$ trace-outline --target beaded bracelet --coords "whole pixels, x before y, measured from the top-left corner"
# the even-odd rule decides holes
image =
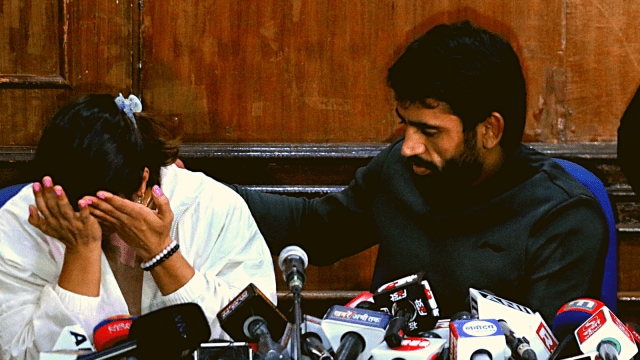
[[[150,260],[141,264],[141,268],[146,271],[150,271],[165,261],[179,250],[179,244],[175,240],[171,240],[173,241],[163,250],[153,258]]]

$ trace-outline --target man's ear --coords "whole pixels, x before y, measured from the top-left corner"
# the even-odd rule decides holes
[[[498,145],[503,134],[504,128],[504,120],[501,114],[497,112],[492,112],[490,116],[486,118],[483,122],[479,124],[479,133],[482,145],[485,149],[489,149],[493,148]]]

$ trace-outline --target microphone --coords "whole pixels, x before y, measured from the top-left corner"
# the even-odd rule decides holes
[[[255,341],[257,340],[258,348],[257,356],[262,359],[268,360],[289,359],[289,355],[285,347],[273,340],[269,331],[266,320],[259,316],[253,316],[244,321],[244,333],[251,339]]]
[[[279,266],[283,274],[284,279],[293,295],[294,301],[294,319],[291,344],[293,348],[292,352],[295,360],[300,360],[301,356],[301,336],[300,325],[303,316],[300,304],[300,296],[305,280],[305,271],[308,261],[306,253],[299,246],[288,246],[282,250],[279,256]]]
[[[350,307],[357,307],[367,309],[375,310],[375,305],[373,297],[373,293],[364,291],[359,294],[354,298],[349,301],[345,306]]]
[[[308,258],[306,253],[300,247],[291,245],[284,248],[280,253],[278,262],[285,281],[292,293],[300,293],[305,281],[305,272],[308,262]]]
[[[321,326],[331,345],[335,350],[335,360],[367,360],[371,354],[372,349],[378,345],[383,341],[386,327],[387,327],[391,317],[390,315],[382,312],[358,308],[353,308],[340,305],[333,305],[327,312],[322,321]]]
[[[580,298],[571,301],[563,305],[557,312],[552,324],[552,331],[555,335],[557,339],[563,339],[569,336],[573,336],[574,331],[589,318],[599,310],[605,306],[605,304],[599,300],[588,298]]]
[[[639,342],[640,344],[640,326],[639,326],[635,323],[631,322],[627,322],[625,326],[626,326],[627,329],[631,334],[635,340],[637,345]]]
[[[52,360],[60,358],[71,359],[75,359],[78,355],[95,351],[95,349],[83,327],[77,324],[64,327],[54,345],[50,351],[40,352],[40,359],[45,360]]]
[[[432,339],[442,339],[444,342],[442,347],[434,360],[448,360],[450,351],[449,344],[450,333],[449,330],[449,324],[452,319],[442,319],[437,322],[435,327],[432,330],[420,332],[420,336]]]
[[[327,337],[322,328],[322,320],[305,314],[302,329],[303,332],[301,336],[301,353],[313,360],[333,360],[335,354]]]
[[[97,351],[101,351],[127,341],[131,325],[137,317],[129,315],[116,315],[107,318],[99,323],[94,327],[93,334],[94,346]]]
[[[554,334],[544,321],[541,315],[527,307],[499,297],[488,291],[469,288],[470,295],[471,313],[481,319],[499,319],[505,321],[515,334],[524,340],[520,344],[528,343],[528,346],[535,352],[537,359],[547,359],[558,345],[558,342]]]
[[[194,303],[182,303],[163,308],[150,312],[135,319],[131,324],[127,341],[102,351],[78,354],[72,354],[62,357],[57,356],[54,352],[41,354],[41,359],[66,359],[89,360],[100,360],[119,359],[126,356],[134,356],[137,360],[168,359],[178,359],[192,354],[201,343],[207,341],[211,334],[210,325],[201,307]]]
[[[314,360],[333,360],[333,356],[324,346],[322,342],[322,338],[317,333],[313,332],[306,332],[301,335],[301,342],[302,346],[301,348],[302,354],[309,357]]]
[[[439,310],[431,289],[427,281],[423,279],[423,273],[419,272],[383,285],[379,289],[373,293],[374,303],[378,306],[381,311],[391,314],[393,317],[386,332],[384,339],[391,348],[396,347],[400,345],[402,339],[405,335],[418,335],[419,332],[433,328],[439,316]]]
[[[594,314],[575,330],[574,334],[578,342],[578,346],[583,354],[593,352],[597,352],[601,358],[606,360],[621,359],[625,360],[630,359],[638,352],[634,337],[624,324],[605,306],[597,310]]]
[[[559,345],[554,350],[550,356],[550,360],[560,359],[577,356],[584,356],[579,347],[574,333],[576,329],[605,305],[599,300],[588,298],[580,298],[571,301],[561,306],[553,320],[552,331],[560,341]]]
[[[509,326],[507,322],[499,318],[498,322],[501,327],[506,339],[507,344],[513,355],[518,355],[514,357],[518,360],[537,360],[537,356],[535,352],[531,347],[528,340],[523,337],[518,337],[515,333]]]
[[[439,338],[415,337],[404,337],[398,347],[391,347],[385,342],[383,342],[372,350],[371,355],[373,360],[396,360],[400,359],[409,360],[431,360],[437,358],[443,351],[446,340]]]
[[[505,337],[501,327],[497,320],[493,319],[470,319],[466,320],[456,320],[450,322],[450,360],[507,360],[510,356]]]
[[[97,360],[118,359],[124,356],[133,356],[139,360],[149,360],[161,358],[166,359],[179,359],[193,353],[201,343],[208,341],[211,334],[210,325],[201,307],[195,303],[183,303],[173,305],[150,312],[139,317],[132,321],[129,331],[128,341],[99,352],[78,356],[77,360]]]
[[[254,284],[250,283],[226,306],[218,312],[217,317],[223,330],[235,341],[258,342],[256,357],[266,359],[289,359],[289,354],[285,347],[273,340],[275,335],[279,340],[283,335],[287,326],[287,319],[275,306]]]

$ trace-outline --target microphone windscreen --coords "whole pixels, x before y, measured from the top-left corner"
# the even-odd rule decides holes
[[[301,261],[303,266],[303,270],[307,268],[308,262],[308,257],[305,251],[299,247],[294,245],[292,245],[284,248],[279,255],[278,261],[280,269],[284,271],[285,264],[284,263],[286,259],[292,256],[298,257]]]
[[[129,333],[132,322],[138,317],[130,315],[114,315],[103,320],[94,327],[93,336],[94,344],[96,351],[101,351],[128,340]]]
[[[552,331],[557,339],[563,339],[568,336],[573,336],[574,331],[588,319],[605,305],[599,300],[588,298],[579,298],[563,305],[557,312],[552,325]]]
[[[129,333],[129,340],[137,340],[136,358],[141,359],[177,358],[194,352],[200,344],[209,341],[211,334],[210,325],[201,307],[195,303],[182,303],[162,308],[138,317],[131,325]]]

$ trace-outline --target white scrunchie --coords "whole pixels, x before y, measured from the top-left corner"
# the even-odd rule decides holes
[[[115,99],[115,103],[118,105],[119,109],[123,110],[131,120],[135,128],[137,128],[137,124],[133,113],[140,112],[142,111],[142,105],[139,99],[133,94],[129,95],[128,99],[124,98],[121,93]]]

